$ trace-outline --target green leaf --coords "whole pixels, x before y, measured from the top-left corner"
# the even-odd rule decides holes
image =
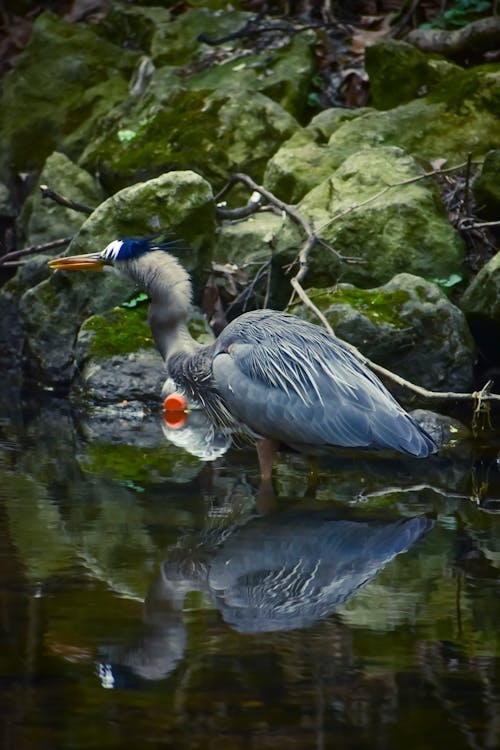
[[[120,143],[128,143],[135,139],[137,135],[137,132],[130,129],[122,129],[118,131],[117,137]]]
[[[134,297],[130,300],[122,303],[121,307],[130,309],[138,307],[139,305],[149,301],[149,296],[145,293],[140,293]]]

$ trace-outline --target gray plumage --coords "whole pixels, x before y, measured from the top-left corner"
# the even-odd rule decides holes
[[[319,327],[286,313],[269,310],[262,310],[245,313],[227,326],[214,344],[202,348],[189,334],[187,323],[191,302],[191,286],[188,274],[175,257],[162,250],[153,249],[130,259],[120,260],[119,254],[113,261],[117,269],[130,277],[148,292],[151,300],[149,322],[157,345],[165,360],[168,374],[190,397],[201,404],[216,424],[247,432],[257,438],[270,438],[307,453],[317,453],[335,446],[392,449],[424,458],[437,449],[434,441],[425,431],[395,400],[379,380],[343,342]]]

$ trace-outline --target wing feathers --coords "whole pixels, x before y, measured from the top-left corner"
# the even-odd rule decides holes
[[[293,444],[388,447],[419,455],[428,455],[435,447],[432,440],[400,406],[373,373],[341,342],[319,327],[283,313],[259,311],[241,316],[226,328],[219,338],[213,369],[216,387],[224,396],[232,412],[258,434]]]

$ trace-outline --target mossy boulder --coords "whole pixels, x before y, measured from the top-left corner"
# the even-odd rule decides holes
[[[226,62],[219,62],[216,57],[211,66],[201,71],[183,75],[183,84],[190,89],[210,89],[225,93],[246,91],[250,93],[259,92],[267,96],[300,121],[304,119],[308,112],[307,100],[315,65],[312,50],[314,35],[304,33],[293,37],[288,43],[277,48],[271,47],[253,54],[245,54],[241,57],[231,58]]]
[[[192,275],[195,283],[201,282],[207,274],[210,264],[212,238],[215,227],[215,211],[211,186],[199,175],[191,171],[172,171],[150,180],[132,185],[116,193],[98,206],[85,222],[67,250],[70,255],[102,249],[112,240],[121,237],[147,236],[169,233],[181,239],[189,251],[179,250],[183,264]]]
[[[383,286],[363,290],[347,284],[340,284],[330,289],[309,289],[308,294],[316,306],[324,313],[338,336],[356,346],[364,355],[416,384],[434,390],[468,391],[471,387],[474,359],[474,345],[463,313],[453,305],[435,284],[407,273],[397,275]],[[301,304],[295,306],[293,311],[303,317],[317,323],[310,309]]]
[[[480,270],[463,295],[460,304],[463,311],[469,316],[479,316],[496,324],[500,331],[500,251]]]
[[[338,166],[338,161],[334,154],[326,147],[316,142],[314,133],[310,129],[304,128],[295,132],[290,139],[283,144],[267,163],[264,178],[264,186],[282,200],[293,204],[301,200],[307,193],[332,174]]]
[[[104,196],[96,180],[87,172],[73,163],[67,156],[59,152],[54,152],[47,159],[42,169],[37,185],[25,202],[20,219],[21,230],[26,243],[32,245],[50,241],[55,238],[71,236],[77,232],[88,215],[65,207],[43,196],[39,186],[46,185],[60,194],[84,205],[93,208],[102,202]]]
[[[429,60],[427,64],[427,75],[435,79],[428,95],[396,106],[396,100],[390,99],[391,109],[387,111],[366,108],[346,114],[346,110],[330,109],[319,113],[306,128],[293,134],[289,140],[284,142],[267,164],[264,185],[284,201],[293,202],[300,200],[313,185],[338,168],[345,160],[359,151],[384,146],[399,146],[420,162],[427,163],[436,158],[445,158],[452,164],[459,164],[466,161],[469,153],[475,158],[480,158],[490,150],[500,147],[500,69],[498,65],[480,66],[470,70],[464,70],[446,62]],[[387,93],[387,97],[397,96],[400,102],[400,93],[397,87]]]
[[[190,252],[182,251],[186,266],[193,271],[197,279],[203,278],[204,270],[210,263],[210,240],[214,222],[214,212],[211,188],[202,178],[192,172],[180,173],[171,172],[151,181],[134,185],[119,192],[101,204],[86,221],[68,248],[68,254],[78,254],[102,249],[113,239],[130,236],[146,236],[171,231],[182,238],[191,248]],[[75,375],[74,344],[80,324],[92,314],[104,312],[129,298],[134,288],[132,282],[109,268],[103,273],[56,272],[22,296],[20,306],[33,375],[42,382],[60,387],[67,387]]]
[[[172,27],[172,16],[169,8],[117,2],[113,2],[102,19],[94,27],[94,31],[108,41],[122,48],[137,50],[149,55],[154,38],[160,36]]]
[[[328,148],[328,141],[332,134],[343,124],[363,115],[368,109],[356,110],[328,109],[315,116],[307,127],[296,130],[288,140],[284,142],[268,162],[264,175],[264,186],[281,199],[289,203],[297,203],[308,192],[331,174],[340,164],[339,155]]]
[[[447,61],[425,54],[414,46],[403,41],[388,39],[366,47],[365,64],[370,82],[371,101],[374,107],[383,110],[390,109],[425,95],[439,83],[456,71],[460,71],[459,67]]]
[[[34,24],[31,39],[25,50],[17,56],[14,69],[4,77],[0,106],[0,168],[24,171],[40,168],[46,159],[69,135],[80,131],[80,136],[72,141],[75,151],[90,134],[93,119],[127,96],[127,82],[138,60],[137,53],[116,46],[99,37],[90,29],[80,25],[68,23],[47,11],[38,17]]]
[[[125,401],[159,403],[166,374],[163,361],[155,346],[147,318],[147,304],[134,302],[88,318],[81,326],[77,338],[75,352],[78,375],[72,387],[72,394],[75,399],[89,403],[118,403]],[[190,333],[201,343],[207,343],[213,339],[211,332],[201,313],[193,310],[190,322]]]
[[[464,247],[460,236],[450,225],[436,188],[429,180],[418,179],[423,172],[413,159],[400,149],[392,147],[382,147],[358,152],[346,160],[337,171],[308,193],[298,205],[299,212],[313,224],[319,236],[342,255],[357,258],[361,262],[340,264],[325,247],[316,246],[310,254],[309,280],[315,284],[324,285],[336,281],[341,274],[343,280],[365,287],[386,282],[396,273],[405,271],[426,277],[447,277],[452,273],[461,274],[464,257]],[[281,240],[285,242],[288,230],[296,237],[296,227],[283,230]]]
[[[425,98],[417,99],[384,112],[369,112],[343,125],[332,134],[328,145],[340,161],[362,148],[384,145],[395,145],[403,148],[412,155],[427,162],[436,158],[444,158],[455,164],[466,161],[469,152],[474,157],[479,157],[500,144],[500,71],[497,66],[484,66],[470,70],[456,72],[447,77],[446,81]]]
[[[191,63],[196,63],[198,67],[203,67],[203,59],[210,59],[214,48],[205,44],[198,38],[201,33],[214,40],[237,31],[253,16],[252,14],[236,10],[211,9],[207,7],[198,8],[190,8],[173,19],[171,23],[157,28],[151,43],[151,55],[157,67],[168,65],[182,66]]]
[[[500,214],[500,148],[487,152],[482,168],[476,175],[472,183],[472,187],[478,210],[487,218],[497,221]]]
[[[245,171],[260,181],[268,160],[281,143],[288,138],[298,126],[296,120],[270,98],[258,93],[251,96],[245,91],[215,92],[208,90],[169,89],[168,100],[163,101],[152,94],[154,87],[147,90],[133,107],[113,114],[101,124],[102,130],[82,154],[80,164],[90,171],[99,170],[101,179],[108,190],[112,191],[139,180],[172,170],[192,169],[200,173],[215,186],[222,186],[232,171]]]

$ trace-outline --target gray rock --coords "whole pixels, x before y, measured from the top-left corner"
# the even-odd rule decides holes
[[[131,400],[159,404],[161,400],[161,389],[166,376],[163,361],[157,351],[153,349],[145,349],[123,355],[116,355],[107,359],[91,360],[86,363],[78,378],[77,390],[83,392],[85,399],[89,399],[94,403],[113,403]]]
[[[180,173],[169,173],[149,182],[137,184],[118,193],[100,205],[86,221],[68,249],[68,254],[77,254],[103,248],[111,240],[125,236],[146,236],[172,230],[193,248],[189,253],[183,252],[187,266],[200,278],[203,274],[201,256],[203,242],[204,263],[209,265],[210,247],[206,241],[213,225],[213,202],[210,186],[199,176],[190,172]],[[57,272],[35,287],[25,292],[21,299],[20,308],[33,375],[41,382],[52,386],[67,387],[75,375],[74,345],[79,327],[89,315],[103,312],[128,299],[133,289],[132,282],[107,268],[104,273]]]
[[[29,44],[16,58],[14,69],[3,78],[0,104],[1,166],[19,171],[40,168],[49,154],[55,150],[69,133],[75,133],[83,126],[79,139],[91,134],[93,117],[102,111],[108,110],[127,95],[127,83],[138,58],[138,54],[116,46],[99,37],[88,27],[68,23],[48,11],[36,18]],[[73,148],[78,149],[78,139],[73,139]]]
[[[420,386],[437,391],[469,391],[472,381],[474,358],[473,342],[462,312],[449,301],[436,285],[413,275],[401,273],[383,286],[366,290],[357,289],[351,285],[341,284],[331,289],[316,289],[307,291],[312,300],[325,315],[339,337],[353,344],[367,357]],[[313,313],[302,305],[293,308],[296,313],[315,322]]]
[[[311,252],[308,282],[318,286],[332,283],[341,275],[343,280],[365,287],[386,282],[396,273],[406,271],[419,275],[439,278],[461,273],[464,256],[464,245],[459,235],[450,225],[439,195],[433,184],[428,181],[415,179],[422,175],[422,170],[413,159],[402,150],[394,147],[379,147],[358,152],[346,160],[334,174],[308,193],[298,205],[299,212],[311,221],[320,237],[343,255],[361,259],[361,263],[340,265],[326,248],[317,247]],[[408,181],[393,188],[387,186]],[[286,228],[281,239],[286,240]]]
[[[21,228],[26,244],[34,245],[75,234],[87,218],[88,214],[77,212],[42,196],[39,186],[44,184],[65,197],[93,208],[100,204],[104,196],[96,180],[87,172],[73,163],[67,156],[59,152],[55,152],[48,157],[42,170],[36,187],[25,202],[20,220]]]

